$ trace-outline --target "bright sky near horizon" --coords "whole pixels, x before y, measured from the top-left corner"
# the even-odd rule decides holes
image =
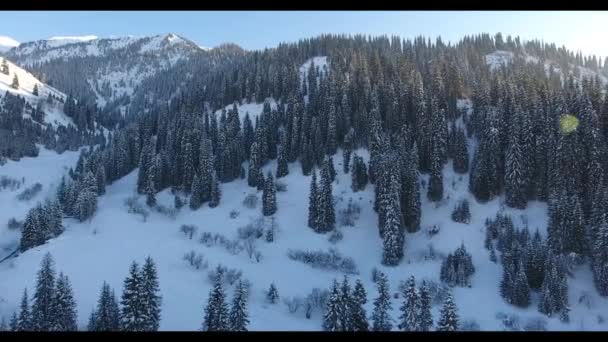
[[[335,33],[381,35],[398,35],[404,38],[410,38],[420,35],[431,37],[441,36],[443,40],[455,42],[463,36],[485,32],[492,34],[501,32],[505,35],[520,36],[523,40],[536,39],[555,43],[559,46],[565,45],[570,50],[581,51],[586,55],[608,56],[608,11],[357,11],[48,11],[3,11],[0,23],[0,36],[8,36],[20,42],[44,39],[54,36],[72,36],[95,35],[101,38],[130,35],[145,36],[172,32],[189,39],[202,46],[213,47],[225,42],[233,42],[247,49],[260,49],[277,46],[280,42],[291,42],[325,33]]]

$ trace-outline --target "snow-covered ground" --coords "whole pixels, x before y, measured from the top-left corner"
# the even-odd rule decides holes
[[[48,85],[43,83],[27,71],[6,59],[9,69],[9,75],[0,72],[0,97],[7,91],[15,95],[21,96],[35,108],[38,102],[42,102],[43,109],[45,113],[44,121],[55,126],[60,125],[66,126],[73,123],[71,119],[63,113],[63,104],[54,101],[53,105],[46,102],[48,95],[50,94],[57,98],[65,100],[67,96],[58,90]],[[14,89],[11,85],[16,74],[19,82],[19,89]],[[33,94],[34,86],[38,85],[38,96]]]
[[[8,230],[6,224],[10,218],[15,218],[20,221],[24,219],[29,209],[33,207],[38,203],[54,195],[58,184],[62,175],[66,174],[70,167],[74,166],[78,158],[78,152],[68,151],[58,154],[39,145],[39,155],[36,157],[23,157],[18,162],[10,160],[5,164],[0,167],[0,177],[4,176],[13,178],[19,181],[26,180],[18,189],[11,191],[8,189],[0,190],[0,260],[15,249],[18,243],[20,234],[16,231]],[[29,201],[20,201],[15,198],[23,190],[33,185],[38,182],[43,185],[41,192]],[[5,297],[1,292],[0,297]]]
[[[241,122],[242,123],[247,113],[249,114],[249,116],[253,123],[255,122],[255,118],[261,114],[263,110],[264,103],[254,103],[248,102],[245,98],[240,105],[237,102],[237,108],[239,113],[239,117]],[[266,99],[270,102],[271,110],[277,110],[277,105],[276,101],[272,98]],[[227,112],[233,109],[233,105],[232,104],[225,106],[226,113]],[[218,116],[221,114],[222,110],[221,109],[214,112]]]
[[[120,294],[131,261],[142,262],[147,255],[156,260],[163,299],[161,330],[195,330],[200,328],[203,317],[203,311],[211,285],[207,277],[207,271],[195,270],[182,261],[182,255],[192,250],[203,253],[212,270],[218,263],[243,270],[243,277],[252,282],[249,310],[251,318],[250,330],[321,330],[321,316],[318,311],[308,320],[301,311],[292,315],[283,303],[273,305],[265,303],[265,291],[274,281],[282,298],[307,295],[313,287],[328,288],[334,278],[343,278],[341,273],[316,269],[287,258],[287,250],[292,249],[326,250],[334,246],[341,253],[354,259],[360,273],[354,277],[362,280],[368,293],[367,314],[371,313],[377,291],[371,279],[371,271],[375,266],[389,276],[391,294],[397,292],[399,283],[413,274],[417,280],[428,279],[439,280],[440,261],[423,260],[431,244],[439,255],[454,251],[462,242],[471,254],[476,271],[472,278],[472,288],[455,288],[453,292],[461,320],[476,320],[483,330],[499,330],[503,328],[496,316],[497,312],[519,315],[523,325],[528,318],[543,317],[536,309],[538,299],[534,296],[529,309],[519,309],[508,304],[500,297],[498,288],[502,272],[501,265],[490,262],[488,251],[483,247],[485,218],[494,216],[501,206],[501,199],[495,199],[486,204],[478,204],[467,190],[468,176],[454,175],[449,162],[444,170],[444,200],[438,205],[427,200],[425,187],[421,188],[422,214],[421,232],[407,234],[404,259],[398,267],[381,267],[382,243],[377,230],[377,216],[373,209],[373,186],[368,184],[364,191],[355,193],[350,189],[350,174],[343,174],[341,151],[334,158],[337,175],[333,188],[337,212],[346,206],[350,197],[361,206],[361,214],[354,227],[340,227],[345,237],[334,245],[328,241],[328,235],[317,234],[307,227],[308,201],[310,178],[302,175],[299,163],[289,164],[289,175],[279,180],[287,185],[287,192],[277,192],[278,211],[276,217],[279,229],[272,244],[259,239],[257,245],[262,254],[261,263],[252,262],[245,252],[234,256],[220,246],[206,247],[197,241],[201,232],[221,233],[229,239],[236,238],[238,229],[261,217],[261,192],[247,186],[245,179],[221,185],[222,196],[219,208],[209,208],[206,204],[195,212],[184,206],[175,219],[152,212],[145,223],[140,216],[129,214],[123,202],[126,198],[135,194],[137,170],[107,187],[106,195],[99,198],[98,211],[90,222],[79,223],[69,219],[64,220],[65,233],[0,265],[0,315],[8,318],[18,306],[23,287],[34,290],[35,276],[43,255],[50,251],[56,262],[56,269],[70,276],[77,301],[80,327],[85,328],[90,313],[97,300],[102,283],[106,281]],[[598,323],[598,314],[608,318],[608,301],[598,295],[593,286],[588,265],[575,271],[575,278],[568,279],[572,322],[564,325],[556,318],[547,319],[550,330],[605,330],[606,326]],[[12,162],[0,167],[0,175],[25,176],[27,185],[37,180],[44,184],[44,192],[33,201],[40,200],[51,191],[68,165],[75,163],[78,155],[69,152],[59,155],[43,150],[38,158],[25,158],[18,163]],[[526,210],[504,209],[512,215],[518,227],[526,217],[531,230],[538,228],[545,235],[547,216],[545,203],[531,202]],[[10,217],[15,216],[21,220],[32,203],[21,203],[14,200],[15,193],[0,192],[2,225]],[[471,205],[471,223],[467,225],[450,221],[450,214],[457,200],[468,197]],[[197,236],[191,241],[178,231],[181,224],[192,224],[198,227]],[[249,194],[256,194],[259,201],[257,209],[247,209],[241,202]],[[156,197],[160,204],[172,207],[173,197],[167,189]],[[440,233],[431,238],[425,229],[434,224],[441,225]],[[577,301],[583,292],[590,296],[590,309]],[[399,316],[400,299],[392,298],[394,320]],[[276,160],[264,166],[264,171],[276,171]],[[433,309],[434,320],[438,319],[440,307],[436,305]],[[357,154],[369,159],[367,151],[358,149]],[[237,218],[229,218],[232,211],[239,212]],[[4,243],[8,235],[4,232],[0,237]]]

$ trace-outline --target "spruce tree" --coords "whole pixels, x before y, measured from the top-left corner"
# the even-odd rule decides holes
[[[159,327],[161,316],[161,307],[162,299],[159,286],[158,277],[154,261],[149,257],[147,257],[141,271],[141,285],[142,309],[144,313],[144,317],[143,321],[144,331],[157,331]]]
[[[438,322],[437,331],[457,331],[459,328],[459,319],[456,306],[453,300],[452,294],[449,292],[443,304],[440,315],[440,318]]]
[[[106,282],[104,282],[102,288],[97,304],[97,306],[93,313],[95,318],[94,321],[93,331],[120,331],[120,311],[118,306],[118,302],[115,296],[114,292]]]
[[[419,331],[421,326],[420,316],[421,310],[421,305],[419,295],[416,286],[414,276],[410,276],[402,293],[403,299],[403,303],[400,309],[401,312],[399,328],[405,331]]]
[[[420,291],[419,304],[420,302],[419,315],[418,319],[419,323],[419,331],[430,331],[433,325],[433,320],[431,312],[431,304],[432,304],[429,290],[426,281],[423,281]]]
[[[247,327],[249,323],[247,308],[247,291],[244,286],[241,280],[238,281],[233,298],[232,306],[229,317],[230,327],[230,331],[247,331]]]
[[[50,254],[48,252],[44,257],[42,261],[40,270],[38,271],[36,289],[34,296],[34,302],[32,306],[32,329],[35,331],[52,331],[55,317],[54,306],[55,292],[56,294],[55,283],[55,276],[54,263]]]
[[[210,292],[207,305],[205,309],[205,315],[203,325],[203,330],[210,331],[228,331],[230,327],[228,306],[225,299],[226,295],[222,286],[222,276],[220,272],[215,280],[214,285]]]
[[[316,175],[316,170],[312,169],[312,174],[310,186],[309,198],[308,215],[308,226],[317,232],[318,212],[318,195]]]
[[[199,177],[196,173],[193,179],[191,195],[189,203],[189,205],[192,210],[196,210],[200,208],[201,207],[203,203],[202,199],[203,195],[203,191],[201,182]],[[176,199],[178,198],[177,196]]]
[[[32,94],[35,96],[39,96],[38,84],[35,84],[33,89]]]
[[[13,316],[12,314],[9,324],[9,327],[10,331],[14,332],[19,331],[18,322],[18,318],[16,312],[13,312]]]
[[[55,331],[77,331],[77,315],[76,304],[68,277],[61,273],[60,273],[57,279],[55,294],[55,297],[53,301],[54,323],[52,330]]]
[[[219,181],[215,172],[212,173],[211,182],[209,207],[214,208],[218,206],[220,202],[221,196],[221,191]]]
[[[124,281],[122,297],[121,298],[121,312],[120,316],[121,326],[121,330],[126,331],[145,331],[144,321],[146,318],[146,312],[143,311],[142,284],[142,276],[137,263],[133,262],[130,267],[129,274]]]
[[[438,147],[434,147],[431,158],[431,171],[428,188],[427,196],[429,200],[437,202],[443,198],[443,182],[442,169],[443,165],[441,161]]]
[[[528,307],[530,303],[530,289],[528,281],[523,264],[520,260],[518,270],[516,274],[513,289],[513,304],[520,307]]]
[[[270,216],[277,212],[276,195],[276,187],[272,173],[269,172],[265,180],[264,190],[263,188],[262,212],[264,216]]]
[[[33,325],[32,318],[29,306],[28,296],[27,293],[27,289],[24,290],[21,302],[19,315],[15,326],[14,322],[10,324],[17,328],[12,331],[33,331]]]
[[[384,273],[380,273],[377,283],[378,285],[378,297],[374,301],[374,309],[372,313],[372,319],[373,323],[372,328],[373,331],[390,331],[392,328],[392,319],[390,314],[392,307],[390,300],[389,286],[387,277]]]
[[[277,163],[277,169],[276,173],[277,179],[285,176],[288,175],[289,171],[287,160],[287,154],[285,145],[282,145],[279,150],[279,155]]]
[[[318,190],[317,201],[317,231],[323,233],[333,230],[335,226],[335,211],[334,207],[330,172],[328,164],[326,163],[321,171],[320,185]]]
[[[14,89],[19,89],[19,80],[17,75],[15,72],[13,80],[11,84],[11,87]]]
[[[339,315],[338,319],[339,325],[341,331],[352,331],[351,322],[352,308],[353,306],[351,290],[348,280],[348,278],[345,274],[340,288],[339,305]]]
[[[369,325],[367,319],[367,315],[364,306],[367,302],[367,297],[365,289],[363,285],[359,279],[357,279],[352,296],[350,315],[351,331],[369,331]]]
[[[326,304],[325,309],[323,320],[323,329],[326,331],[333,331],[333,332],[341,330],[339,318],[340,318],[340,294],[338,282],[334,279],[332,287],[330,291],[329,297]]]

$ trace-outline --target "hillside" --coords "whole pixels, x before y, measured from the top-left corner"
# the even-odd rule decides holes
[[[71,150],[46,148],[0,164],[0,203],[10,203],[0,213],[0,322],[20,313],[24,288],[31,298],[51,272],[38,272],[51,255],[55,273],[68,276],[70,287],[57,280],[57,305],[35,304],[39,317],[31,321],[49,331],[58,324],[71,325],[64,330],[187,330],[428,331],[600,331],[608,328],[608,132],[607,63],[544,43],[480,34],[446,45],[439,39],[329,35],[281,44],[276,48],[249,52],[232,43],[204,51],[184,38],[172,34],[143,38],[64,37],[20,45],[8,52],[53,86],[47,86],[12,63],[8,66],[23,82],[19,89],[11,90],[12,74],[0,79],[2,88],[35,103],[33,86],[64,101],[78,128],[58,126],[56,133]],[[12,118],[17,114],[8,110],[0,132],[35,143],[60,144],[54,129]],[[120,310],[96,307],[105,281],[108,296],[114,291]],[[246,312],[250,323],[233,327],[234,316],[212,319],[223,314],[225,310]],[[233,304],[237,284],[245,286],[246,305]],[[116,327],[102,327],[106,309],[116,318]],[[69,287],[73,290],[73,304],[61,302]],[[7,96],[7,103],[19,108],[20,100]],[[145,271],[134,272],[149,257]],[[44,307],[55,314],[40,318]],[[80,95],[95,92],[94,100]]]
[[[55,126],[60,125],[66,126],[73,123],[71,119],[63,111],[63,102],[66,98],[65,94],[50,86],[41,82],[29,72],[7,60],[9,74],[0,73],[0,96],[4,96],[6,92],[23,97],[28,104],[35,108],[40,103],[44,112],[44,122]],[[17,76],[19,83],[18,89],[13,89],[12,85],[15,75]],[[51,104],[47,102],[49,95],[55,99]],[[38,95],[32,94],[36,85],[38,89]]]

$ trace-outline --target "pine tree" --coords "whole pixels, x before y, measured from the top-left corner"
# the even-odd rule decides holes
[[[316,227],[318,232],[324,233],[333,230],[335,226],[335,213],[332,190],[331,177],[328,164],[325,164],[321,171],[320,185],[318,190],[317,201],[317,222]]]
[[[367,315],[364,306],[367,302],[367,297],[366,292],[361,281],[357,278],[352,296],[352,304],[350,312],[350,317],[351,327],[352,331],[368,331],[369,327],[367,319]]]
[[[429,200],[437,202],[443,198],[443,185],[442,166],[441,157],[439,153],[439,147],[434,147],[431,158],[431,173],[429,181],[427,196]]]
[[[394,266],[398,265],[403,257],[404,251],[405,236],[403,231],[400,204],[398,198],[398,187],[394,180],[388,185],[389,189],[382,194],[379,200],[381,204],[379,219],[380,219],[380,234],[383,239],[383,250],[382,265]],[[381,185],[383,176],[377,183]]]
[[[318,194],[316,176],[316,170],[312,169],[312,173],[310,189],[309,197],[308,216],[308,226],[317,232],[318,212]]]
[[[513,304],[520,307],[528,307],[530,303],[530,289],[528,281],[523,264],[520,260],[518,270],[516,274],[513,289]]]
[[[419,295],[416,287],[414,275],[409,277],[404,290],[402,294],[404,299],[403,304],[400,309],[401,312],[399,328],[405,331],[419,331],[421,326],[420,316],[421,306]]]
[[[118,302],[113,291],[108,284],[104,281],[96,309],[92,313],[94,317],[94,325],[88,329],[90,330],[97,331],[120,331],[120,311],[118,306]]]
[[[217,176],[215,172],[212,173],[211,182],[210,196],[209,206],[210,208],[214,208],[218,206],[220,202],[221,196],[221,191],[219,183]]]
[[[16,312],[13,312],[13,314],[11,317],[9,324],[10,331],[14,332],[19,331],[18,322],[18,318]]]
[[[340,295],[339,288],[337,280],[335,278],[326,304],[325,309],[323,320],[323,329],[326,331],[341,331],[339,317],[340,319]]]
[[[230,326],[230,331],[247,331],[247,327],[249,323],[247,308],[247,291],[244,286],[240,279],[235,290],[234,296],[229,318]]]
[[[523,173],[524,173],[524,168],[523,161],[524,158],[522,150],[518,137],[513,136],[507,150],[505,168],[505,202],[508,206],[521,209],[525,208],[527,199]]]
[[[343,170],[345,174],[350,172],[350,168],[351,156],[353,148],[354,130],[351,128],[344,138],[343,149]]]
[[[13,80],[11,84],[11,87],[14,89],[19,89],[19,80],[17,75],[15,72]]]
[[[441,310],[440,317],[438,324],[437,331],[457,331],[459,328],[459,319],[457,311],[457,307],[453,301],[452,294],[448,293]]]
[[[277,163],[277,169],[276,173],[277,179],[285,176],[289,174],[289,170],[287,160],[287,154],[285,145],[282,145],[279,150],[279,155]]]
[[[214,282],[214,286],[211,290],[209,296],[208,303],[205,309],[205,316],[203,324],[203,330],[210,331],[228,331],[230,327],[228,306],[225,300],[226,295],[222,286],[222,276],[220,272]]]
[[[162,298],[160,294],[160,290],[156,268],[154,261],[149,257],[147,257],[141,271],[141,286],[142,308],[144,315],[143,326],[144,331],[157,331],[159,327],[161,315],[161,308]]]
[[[39,96],[38,84],[35,84],[33,89],[32,94],[35,96]]]
[[[22,297],[19,315],[15,326],[14,322],[10,324],[17,329],[10,329],[16,331],[33,331],[33,325],[32,318],[29,307],[28,295],[27,294],[27,289],[24,289],[23,295]]]
[[[50,254],[48,252],[42,260],[41,267],[37,275],[37,281],[36,290],[34,296],[34,302],[32,308],[32,329],[35,331],[52,331],[55,317],[55,312],[53,312],[55,295],[55,276],[54,263]]]
[[[201,207],[203,203],[202,199],[203,195],[202,185],[199,177],[196,173],[193,179],[191,195],[189,203],[189,205],[192,210],[196,210],[200,208]],[[177,196],[176,199],[178,198]]]
[[[352,331],[351,322],[351,312],[353,305],[351,293],[351,289],[348,281],[348,277],[345,275],[342,284],[340,288],[339,301],[339,311],[338,320],[339,326],[341,331]]]
[[[379,276],[377,284],[378,284],[378,297],[374,301],[374,309],[372,315],[372,319],[373,323],[372,330],[375,331],[390,331],[392,328],[392,320],[390,315],[390,311],[392,310],[390,299],[388,280],[385,274],[382,272]]]
[[[265,183],[263,191],[262,212],[264,216],[270,216],[277,212],[276,195],[276,187],[272,173],[269,172],[265,180]]]
[[[419,331],[430,331],[433,325],[433,321],[431,311],[431,299],[427,283],[423,281],[420,291],[419,304],[420,302],[419,315],[418,319],[419,323]]]
[[[146,312],[143,311],[142,284],[142,277],[137,263],[133,262],[130,267],[129,274],[124,281],[122,297],[121,298],[121,306],[122,306],[120,318],[121,324],[121,330],[126,331],[145,331],[144,321],[146,317]]]
[[[76,304],[68,277],[61,273],[60,273],[57,279],[55,294],[55,297],[53,301],[54,325],[51,329],[54,331],[77,331],[77,317]]]
[[[279,298],[279,294],[277,289],[273,282],[271,284],[267,293],[266,298],[268,302],[272,304],[276,304],[278,302]]]
[[[337,174],[335,170],[335,169],[332,156],[329,156],[325,162],[327,165],[330,178],[330,182],[334,182]]]
[[[466,137],[465,133],[463,129],[458,129],[455,134],[454,149],[454,155],[453,168],[456,173],[464,174],[468,172],[469,168],[469,157]]]

